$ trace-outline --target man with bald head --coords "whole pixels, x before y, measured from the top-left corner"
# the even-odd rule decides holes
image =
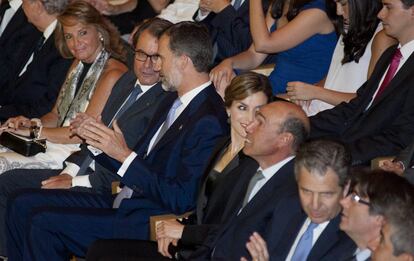
[[[247,136],[243,152],[255,160],[260,166],[251,173],[242,173],[235,183],[222,218],[225,223],[218,232],[211,232],[201,248],[194,254],[194,258],[204,259],[208,257],[219,260],[235,260],[246,254],[245,242],[254,231],[262,232],[266,229],[265,225],[275,206],[279,200],[297,193],[297,187],[294,175],[293,159],[298,147],[307,138],[309,127],[309,121],[302,109],[296,105],[281,101],[277,101],[264,106],[257,111],[255,120],[246,127]]]

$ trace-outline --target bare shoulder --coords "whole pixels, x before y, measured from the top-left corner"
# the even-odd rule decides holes
[[[110,58],[107,63],[106,65],[102,76],[103,76],[106,78],[110,78],[114,77],[117,79],[127,71],[129,71],[128,70],[127,66],[123,63],[113,58]]]

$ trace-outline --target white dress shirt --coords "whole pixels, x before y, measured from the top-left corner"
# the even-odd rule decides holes
[[[9,2],[10,8],[6,10],[3,17],[1,21],[0,28],[0,38],[5,29],[8,24],[22,4],[22,0],[9,0]],[[3,0],[6,1],[8,0]]]
[[[291,260],[293,255],[300,240],[302,236],[306,231],[311,222],[312,221],[308,218],[307,218],[302,226],[302,227],[297,236],[294,242],[286,259],[286,261],[290,261]],[[313,233],[312,244],[312,248],[316,242],[325,229],[328,225],[330,221],[330,220],[323,223],[319,224],[318,225],[318,226],[314,228]]]
[[[183,96],[179,97],[180,100],[182,104],[177,109],[175,112],[174,119],[173,123],[189,104],[200,92],[210,85],[211,85],[211,81],[209,81],[205,83],[184,94]],[[138,155],[133,151],[126,159],[121,166],[117,173],[119,176],[123,177],[129,166],[135,158]],[[162,124],[151,140],[148,148],[147,153],[148,154],[151,150],[163,124]]]

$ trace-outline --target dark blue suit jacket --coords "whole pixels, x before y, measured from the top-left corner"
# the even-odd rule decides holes
[[[237,10],[231,5],[229,5],[220,12],[216,14],[212,12],[204,19],[200,22],[206,25],[209,29],[211,37],[215,43],[217,43],[218,50],[215,62],[218,63],[224,59],[235,55],[249,48],[252,42],[249,24],[249,0],[246,0]],[[264,12],[267,10],[269,1],[263,0],[263,6]],[[194,18],[198,15],[198,9],[193,17]]]
[[[138,155],[130,165],[121,182],[134,190],[132,198],[123,200],[117,212],[119,225],[115,236],[133,237],[148,238],[148,224],[149,216],[167,213],[181,214],[194,208],[196,200],[198,185],[215,143],[218,138],[227,135],[228,131],[227,118],[222,100],[213,86],[209,86],[198,94],[190,103],[150,152],[146,155],[149,142],[164,121],[173,102],[176,98],[176,94],[172,93],[162,101],[162,107],[157,112],[149,126],[148,131],[138,143],[134,150]],[[102,154],[95,159],[103,165],[115,169],[120,168],[120,163]],[[131,231],[131,227],[140,227],[140,231]]]
[[[282,167],[257,193],[242,210],[238,215],[238,213],[242,205],[243,199],[246,193],[249,177],[241,176],[239,181],[234,186],[231,197],[228,201],[228,205],[222,216],[227,221],[217,233],[210,233],[203,246],[199,248],[193,256],[193,259],[202,260],[209,258],[216,260],[240,260],[241,255],[247,257],[249,256],[245,245],[251,234],[256,231],[261,234],[264,234],[271,219],[273,214],[274,206],[284,197],[297,193],[297,187],[293,171],[293,164],[294,160],[291,160]]]
[[[300,230],[307,217],[301,208],[299,199],[297,195],[284,199],[275,207],[271,224],[268,228],[264,237],[267,243],[269,254],[272,260],[285,260],[296,238],[297,234]],[[339,229],[340,214],[333,219],[329,223],[316,242],[308,256],[307,261],[314,261],[325,260],[323,261],[339,260],[344,256],[351,256],[357,247],[353,242],[344,232]]]
[[[23,68],[33,51],[37,43],[41,36],[41,33],[32,24],[28,22],[26,17],[21,7],[16,12],[6,27],[0,38],[0,90],[6,87],[10,80],[15,80],[17,76]]]
[[[54,34],[52,34],[43,45],[41,49],[27,68],[27,70],[21,76],[11,80],[8,84],[0,89],[0,121],[19,115],[23,115],[29,118],[36,117],[40,117],[51,111],[56,101],[57,96],[64,81],[72,60],[64,59],[57,50],[54,43]]]

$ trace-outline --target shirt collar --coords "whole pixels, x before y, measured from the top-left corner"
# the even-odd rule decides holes
[[[15,11],[17,11],[20,7],[22,4],[22,0],[10,0],[9,3],[11,8]]]
[[[263,169],[260,167],[259,166],[259,170],[261,170],[263,175],[264,176],[266,181],[268,180],[276,173],[288,162],[294,158],[294,156],[290,156],[285,159],[265,169]]]
[[[371,251],[367,248],[363,250],[362,250],[358,248],[357,249],[355,252],[355,256],[357,261],[364,261],[368,259],[371,255]]]
[[[399,44],[400,51],[403,59],[407,59],[414,51],[414,40],[411,41],[407,43],[402,46]]]
[[[45,39],[45,41],[47,40],[54,31],[56,27],[57,23],[57,20],[54,20],[52,23],[47,26],[43,33],[43,35]]]
[[[158,82],[155,83],[151,85],[144,85],[140,83],[139,79],[137,79],[135,85],[137,85],[137,84],[141,87],[142,93],[142,94],[149,90],[151,87],[155,86]]]
[[[211,81],[209,81],[197,87],[186,93],[180,97],[179,97],[182,104],[185,108],[188,105],[195,96],[207,87],[211,85]]]

